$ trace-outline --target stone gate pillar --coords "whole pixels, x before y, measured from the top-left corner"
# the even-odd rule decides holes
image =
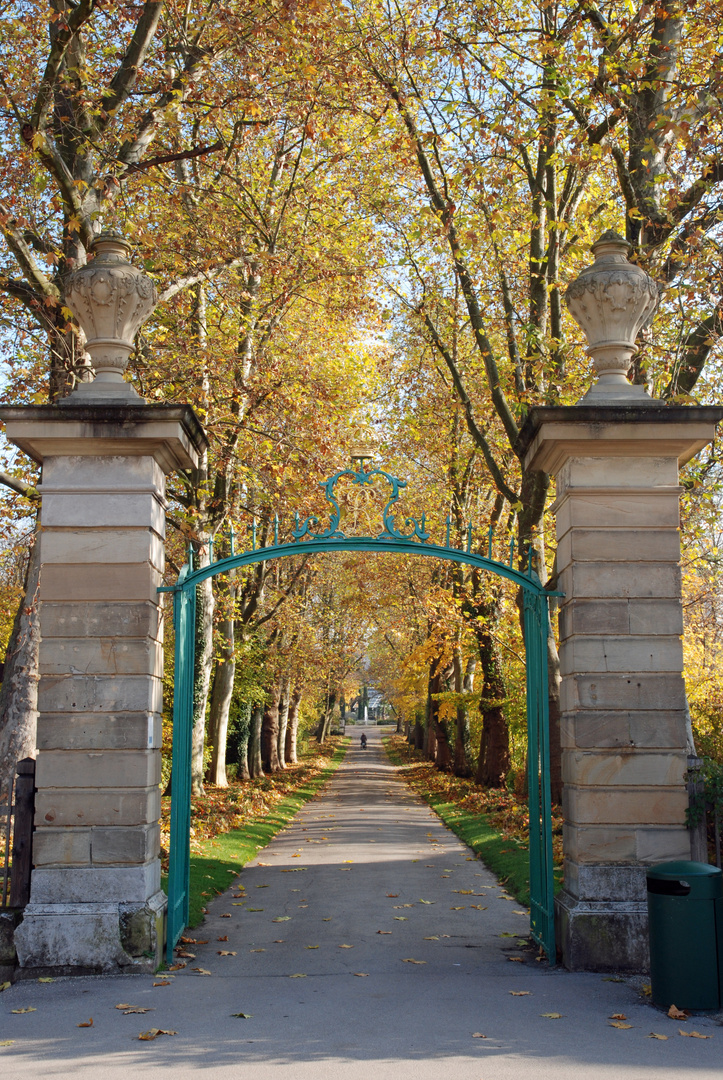
[[[1,408],[8,438],[42,466],[41,571],[39,589],[40,646],[35,825],[30,902],[14,938],[21,968],[72,973],[153,969],[162,959],[165,896],[160,887],[159,833],[163,654],[163,614],[156,588],[163,582],[166,473],[195,466],[206,439],[192,410],[186,406],[147,405],[121,377],[136,325],[124,325],[124,311],[136,311],[152,294],[152,284],[124,261],[124,249],[117,237],[98,239],[100,254],[87,268],[90,280],[80,284],[91,301],[83,324],[98,377],[56,405]],[[92,325],[94,303],[101,307],[107,323]]]
[[[646,866],[668,859],[690,859],[690,838],[684,823],[687,798],[684,776],[688,751],[686,697],[683,677],[678,468],[711,440],[723,410],[715,407],[600,406],[533,409],[528,421],[527,465],[555,474],[558,588],[564,592],[559,615],[562,723],[564,842],[564,889],[557,902],[558,938],[567,968],[595,970],[644,970],[647,964]]]
[[[662,860],[690,858],[690,835],[685,827],[687,754],[691,751],[683,670],[679,516],[679,468],[712,439],[723,408],[666,406],[626,379],[640,328],[653,317],[658,297],[657,287],[643,270],[627,261],[628,242],[608,232],[593,247],[596,259],[567,290],[566,304],[585,332],[598,380],[576,406],[533,408],[520,435],[527,467],[555,474],[557,496],[552,508],[556,520],[558,588],[564,592],[559,615],[564,838],[564,888],[556,903],[559,942],[567,968],[594,970],[645,970],[648,960],[645,868]]]

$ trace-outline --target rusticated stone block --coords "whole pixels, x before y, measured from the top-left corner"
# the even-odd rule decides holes
[[[68,788],[147,787],[161,783],[161,760],[157,751],[51,751],[39,752],[36,767],[36,784],[39,789],[56,788]]]
[[[142,864],[158,857],[160,846],[160,828],[157,823],[135,828],[93,828],[91,838],[91,860],[94,865],[113,865]]]
[[[155,822],[160,818],[161,802],[160,788],[155,785],[148,787],[87,789],[65,788],[41,789],[36,795],[35,818],[36,826],[121,826],[142,825]]]

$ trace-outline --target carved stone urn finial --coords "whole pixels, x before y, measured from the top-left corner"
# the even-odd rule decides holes
[[[83,267],[66,277],[65,298],[86,336],[86,347],[96,373],[95,379],[89,383],[82,383],[64,400],[77,405],[81,400],[88,403],[137,403],[142,400],[134,389],[123,377],[138,329],[152,312],[157,302],[157,294],[153,281],[127,260],[130,246],[124,238],[114,233],[101,233],[90,248],[94,257]]]
[[[659,289],[654,280],[641,268],[628,260],[629,242],[612,230],[608,230],[591,247],[596,260],[570,284],[564,296],[568,310],[585,334],[598,379],[578,404],[655,404],[643,386],[630,384],[627,376],[639,332],[652,318],[659,304]]]

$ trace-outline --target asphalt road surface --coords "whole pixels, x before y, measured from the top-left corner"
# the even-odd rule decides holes
[[[524,945],[529,916],[461,842],[400,781],[384,755],[378,729],[368,729],[369,749],[359,749],[358,730],[345,762],[324,789],[241,873],[227,893],[212,902],[204,926],[188,935],[204,943],[187,945],[186,967],[169,976],[100,977],[19,982],[0,996],[0,1045],[1,1080],[163,1077],[250,1080],[577,1080],[717,1078],[723,1076],[723,1028],[718,1017],[697,1015],[681,1024],[652,1007],[640,993],[640,981],[566,972],[537,961],[535,951]],[[153,1027],[177,1033],[141,1042],[138,1034]],[[141,1014],[117,1009],[119,1004],[152,1010]],[[683,1036],[681,1030],[710,1037]]]

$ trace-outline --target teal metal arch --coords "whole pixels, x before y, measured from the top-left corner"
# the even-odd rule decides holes
[[[430,557],[474,567],[513,582],[522,590],[526,655],[530,880],[530,932],[534,940],[543,948],[550,962],[555,963],[554,907],[549,754],[549,722],[547,672],[548,603],[550,596],[562,595],[545,590],[529,559],[526,573],[513,567],[514,541],[510,544],[509,564],[491,558],[493,532],[489,532],[487,557],[472,551],[473,527],[468,526],[466,550],[450,546],[450,518],[446,524],[446,544],[431,543],[424,519],[405,518],[404,532],[398,529],[392,511],[406,482],[380,469],[365,469],[363,459],[358,469],[343,469],[321,484],[331,508],[328,526],[316,532],[319,521],[313,515],[300,524],[296,517],[291,542],[279,543],[279,519],[274,522],[274,544],[261,547],[256,546],[256,528],[252,526],[252,548],[235,554],[233,532],[228,536],[232,554],[214,562],[211,553],[208,565],[194,569],[191,551],[175,585],[158,591],[174,593],[175,658],[170,856],[168,891],[167,956],[172,961],[174,948],[188,922],[189,908],[191,753],[192,734],[196,588],[202,581],[234,569],[277,558],[335,552],[360,552],[403,554]],[[390,484],[390,497],[382,513],[382,531],[376,536],[347,536],[339,530],[341,511],[333,489],[340,478],[349,477],[354,485],[370,486],[378,476]]]

